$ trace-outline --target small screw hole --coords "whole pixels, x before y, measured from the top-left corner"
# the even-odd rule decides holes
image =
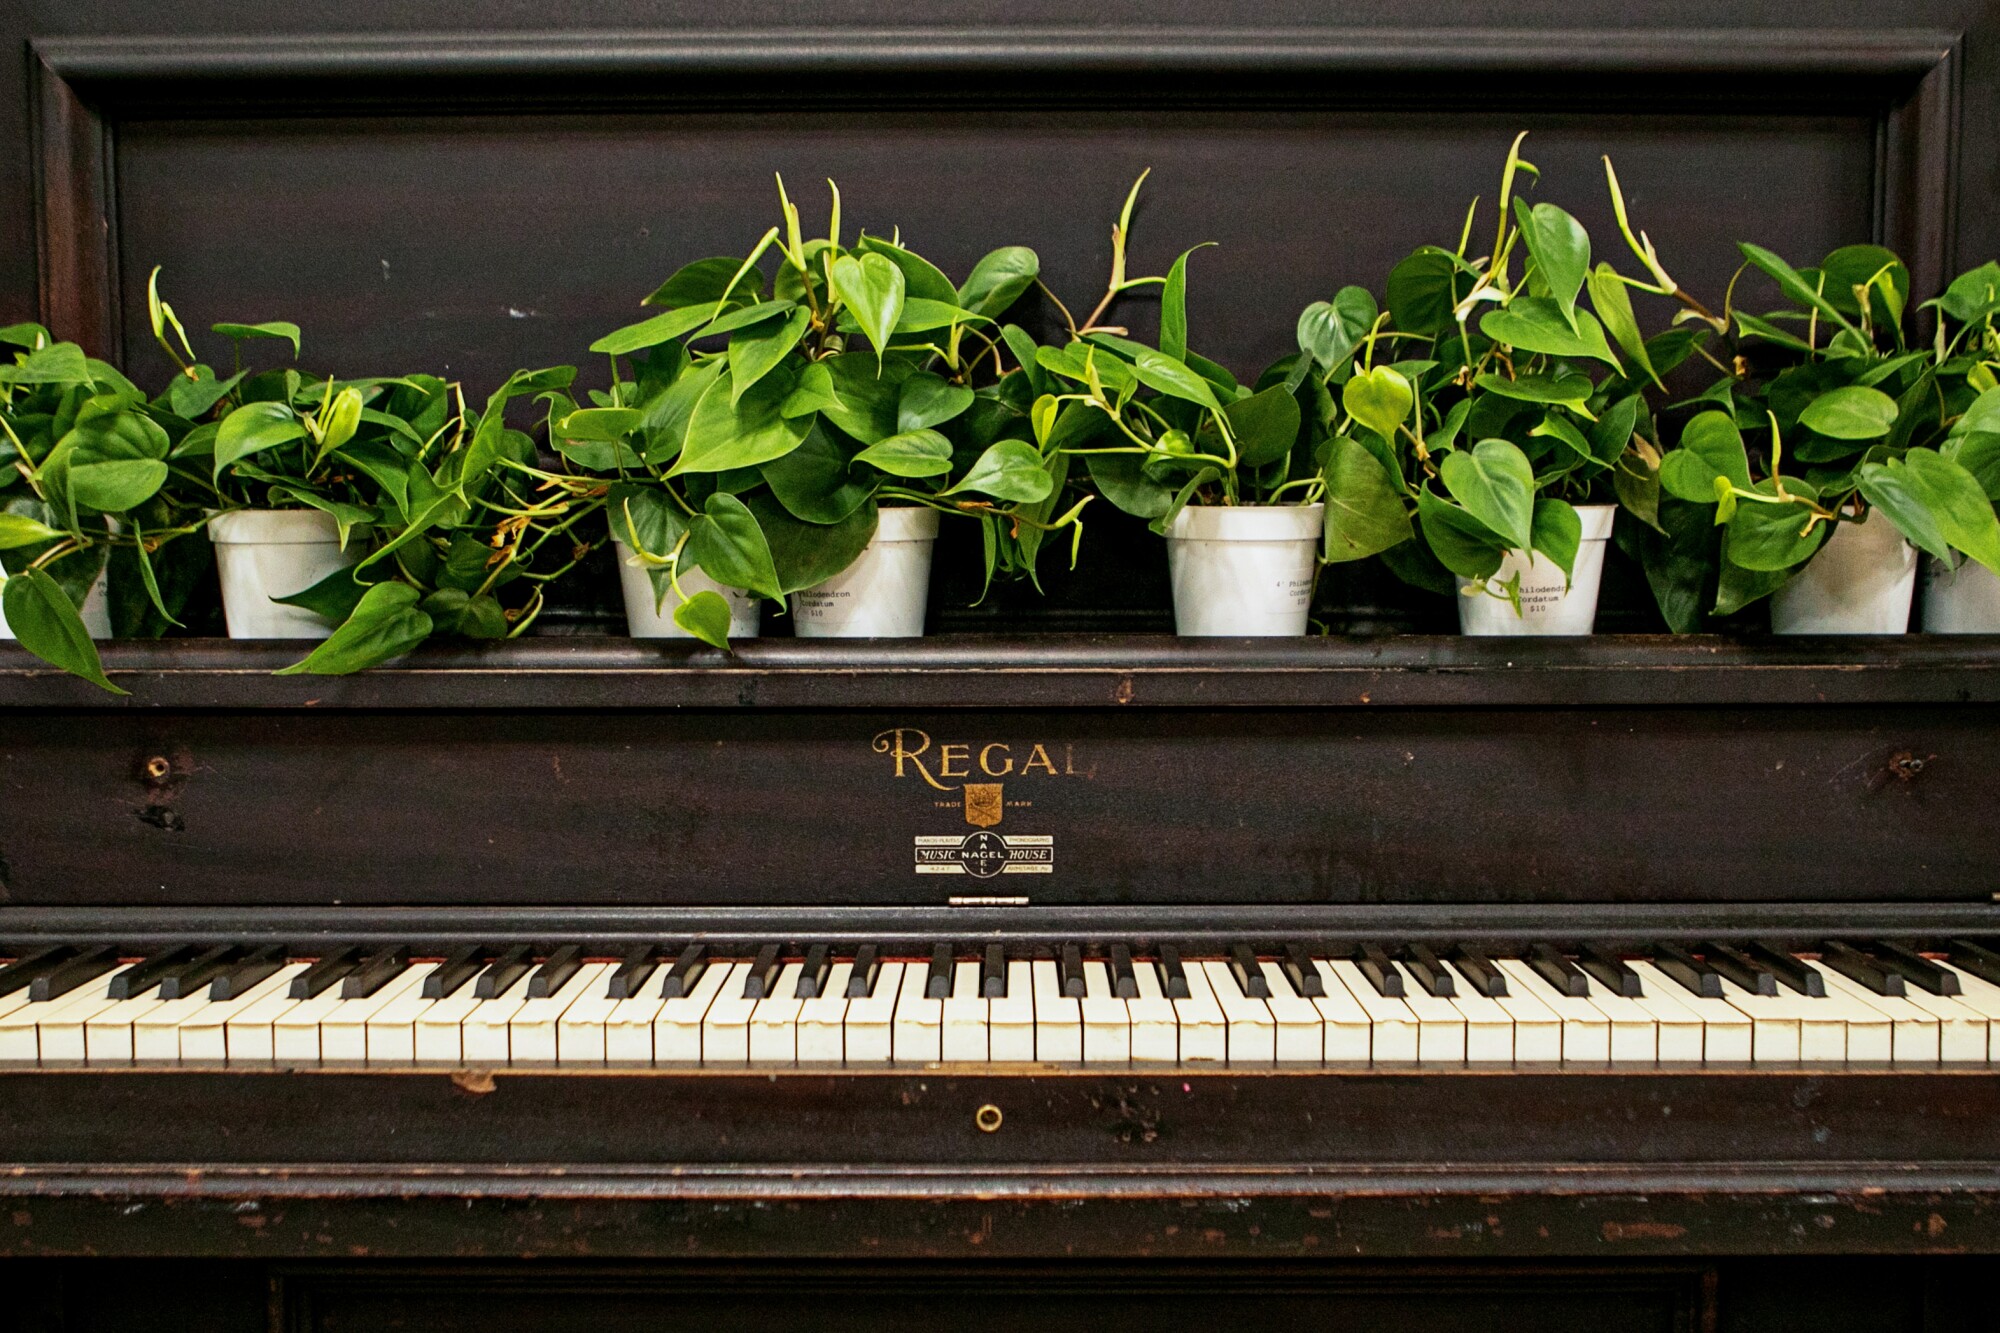
[[[975,1114],[975,1124],[980,1131],[991,1134],[998,1131],[1003,1121],[1003,1114],[999,1107],[990,1103],[981,1106]]]
[[[148,778],[155,781],[163,779],[171,773],[171,763],[165,756],[152,756],[145,762],[145,772]]]

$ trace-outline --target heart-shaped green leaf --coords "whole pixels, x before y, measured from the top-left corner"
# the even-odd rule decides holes
[[[732,383],[732,400],[740,400],[746,392],[782,363],[803,338],[810,325],[810,312],[802,308],[794,308],[782,319],[742,329],[731,337],[726,351]]]
[[[1330,563],[1364,559],[1406,541],[1414,534],[1409,514],[1394,480],[1373,452],[1348,436],[1335,436],[1329,443],[1323,474],[1325,481],[1325,516],[1323,528],[1323,559]]]
[[[783,596],[769,545],[755,516],[737,496],[719,493],[708,497],[701,516],[690,525],[684,557],[720,583],[777,600]]]
[[[1003,440],[991,446],[976,460],[963,479],[942,494],[950,495],[968,491],[981,493],[1002,501],[1033,503],[1047,498],[1055,486],[1040,453],[1033,446],[1018,440]]]
[[[1948,559],[1953,548],[2000,574],[2000,520],[1977,478],[1964,467],[1928,449],[1913,449],[1900,460],[1864,464],[1860,471],[1860,493],[1914,543],[1939,559]]]
[[[1480,331],[1495,342],[1522,351],[1570,359],[1594,359],[1621,368],[1606,341],[1602,325],[1587,311],[1570,310],[1565,316],[1552,301],[1542,298],[1518,297],[1505,309],[1490,311],[1480,319]]]
[[[1277,384],[1229,404],[1224,413],[1235,439],[1239,465],[1251,468],[1263,467],[1286,456],[1298,441],[1301,417],[1297,399],[1281,384]]]
[[[1784,478],[1784,490],[1799,503],[1739,502],[1725,525],[1723,553],[1727,563],[1747,570],[1773,573],[1791,569],[1809,559],[1826,539],[1833,525],[1814,521],[1807,503],[1818,500],[1817,489],[1799,478]],[[1766,479],[1748,488],[1758,495],[1776,497],[1775,483]]]
[[[1575,559],[1581,543],[1582,529],[1580,517],[1571,505],[1558,499],[1539,498],[1535,501],[1531,533],[1531,549],[1542,554],[1562,570],[1566,581],[1571,578]]]
[[[1678,447],[1668,452],[1660,464],[1660,484],[1671,496],[1693,503],[1710,504],[1716,501],[1718,477],[1739,488],[1750,487],[1749,461],[1742,437],[1733,420],[1723,412],[1705,412],[1690,420],[1684,428]]]
[[[222,420],[217,431],[214,450],[213,475],[219,479],[224,468],[242,458],[304,438],[308,432],[289,406],[275,402],[252,402],[238,407]]]
[[[1356,371],[1342,388],[1342,404],[1349,416],[1384,439],[1394,441],[1399,427],[1408,419],[1415,400],[1414,391],[1408,379],[1388,366],[1377,366],[1367,371]]]
[[[912,374],[903,384],[898,398],[897,427],[899,432],[917,431],[937,426],[956,418],[972,406],[976,394],[969,388],[949,383],[939,376],[928,372]]]
[[[920,429],[894,435],[869,446],[856,455],[854,462],[867,464],[889,475],[904,478],[917,478],[943,475],[951,471],[952,449],[950,441],[934,430]]]
[[[73,603],[51,575],[43,569],[32,568],[7,578],[0,590],[0,609],[4,611],[10,631],[22,646],[39,657],[116,695],[129,693],[111,683],[104,674],[98,652]]]
[[[435,627],[431,616],[416,607],[422,595],[416,589],[397,580],[370,586],[344,624],[304,659],[275,673],[339,675],[366,669],[405,653],[425,640]]]
[[[1518,447],[1504,439],[1485,439],[1468,451],[1458,449],[1446,456],[1440,467],[1440,478],[1451,496],[1471,515],[1507,543],[1508,549],[1526,549],[1531,545],[1535,482],[1532,466]]]
[[[1133,369],[1138,380],[1159,392],[1214,410],[1220,410],[1220,405],[1209,382],[1187,365],[1151,349],[1139,348],[1134,357]],[[1104,360],[1104,353],[1097,353],[1097,360]]]
[[[1033,285],[1039,275],[1039,260],[1035,251],[1026,247],[1014,246],[995,250],[981,258],[957,293],[957,304],[987,317],[999,316]]]
[[[1898,415],[1896,402],[1880,390],[1857,384],[1835,389],[1812,400],[1799,415],[1799,423],[1819,434],[1842,440],[1876,439],[1888,434]]]
[[[888,350],[892,334],[901,316],[906,297],[906,280],[903,272],[889,259],[880,254],[843,255],[833,264],[832,281],[835,295],[849,307],[879,356]]]
[[[1529,204],[1517,198],[1513,203],[1520,233],[1561,319],[1575,331],[1581,332],[1576,316],[1575,300],[1590,269],[1591,244],[1586,229],[1564,210],[1550,203]]]
[[[238,341],[265,339],[288,341],[292,347],[295,356],[299,354],[301,345],[301,331],[298,325],[287,321],[269,321],[255,324],[233,323],[219,323],[212,325],[212,331]]]
[[[677,605],[671,617],[675,624],[698,640],[723,651],[729,650],[728,634],[731,622],[731,612],[727,600],[717,592],[704,589]]]
[[[768,375],[738,400],[728,371],[723,373],[712,382],[691,411],[684,445],[670,470],[671,474],[721,472],[737,468],[752,467],[783,456],[798,446],[810,429],[811,418],[786,418],[778,410],[791,391],[783,376]]]

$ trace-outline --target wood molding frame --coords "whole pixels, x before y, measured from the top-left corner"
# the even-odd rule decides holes
[[[961,103],[973,97],[1013,106],[1190,104],[1233,108],[1367,108],[1414,111],[1504,105],[1580,112],[1866,114],[1878,120],[1874,239],[1905,256],[1917,293],[1938,290],[1953,266],[1962,55],[1959,35],[1937,31],[1672,30],[1567,32],[1497,29],[1416,31],[1242,30],[882,30],[752,33],[432,34],[224,38],[58,37],[31,42],[42,318],[53,330],[117,361],[122,355],[117,254],[116,129],[124,118],[166,115],[293,117],[340,111],[716,108],[741,104],[747,75],[814,75],[799,99],[856,107]],[[854,91],[851,79],[896,76],[883,92]],[[1521,87],[1521,74],[1555,76]]]

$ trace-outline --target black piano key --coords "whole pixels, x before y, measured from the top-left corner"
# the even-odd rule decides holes
[[[1065,997],[1082,999],[1087,992],[1079,945],[1069,944],[1060,947],[1058,961],[1058,970],[1061,992]]]
[[[1453,951],[1452,958],[1458,969],[1477,993],[1489,997],[1504,997],[1508,994],[1505,974],[1495,965],[1484,951],[1470,946],[1460,946]]]
[[[1766,966],[1788,987],[1809,997],[1822,997],[1825,993],[1824,977],[1789,952],[1765,942],[1757,941],[1749,944],[1744,952]]]
[[[1821,948],[1820,959],[1823,965],[1848,977],[1875,994],[1887,996],[1900,996],[1907,993],[1904,976],[1879,966],[1876,960],[1841,941],[1826,941]]]
[[[1948,960],[1960,970],[2000,986],[2000,953],[1975,942],[1960,938],[1949,941],[1946,952]]]
[[[954,978],[954,956],[950,945],[941,943],[934,946],[929,965],[926,981],[925,998],[939,1000],[951,998]]]
[[[375,994],[390,981],[404,972],[409,965],[410,949],[406,946],[399,945],[378,950],[361,961],[357,968],[343,979],[341,986],[341,998],[364,998]]]
[[[1281,968],[1297,994],[1305,998],[1323,997],[1325,993],[1324,981],[1314,965],[1310,955],[1303,945],[1295,943],[1285,945]]]
[[[1379,994],[1387,998],[1401,998],[1406,994],[1403,976],[1380,946],[1373,944],[1362,944],[1357,962],[1358,968]]]
[[[288,950],[283,945],[266,945],[244,954],[216,976],[210,984],[209,997],[213,1002],[238,998],[274,975],[288,964]]]
[[[1663,974],[1693,994],[1707,998],[1722,998],[1722,976],[1710,965],[1679,946],[1670,944],[1655,944],[1650,949],[1654,964]]]
[[[212,984],[214,979],[229,968],[240,957],[241,951],[236,945],[218,945],[204,950],[186,964],[162,977],[158,997],[162,1000],[178,999],[193,995]]]
[[[312,999],[343,979],[358,965],[362,952],[360,946],[341,946],[324,953],[309,966],[306,971],[293,978],[288,991],[289,997],[295,999]]]
[[[1561,994],[1573,997],[1584,997],[1588,995],[1588,981],[1585,973],[1576,967],[1567,956],[1550,944],[1543,943],[1532,946],[1528,959],[1530,966]]]
[[[1907,981],[1934,995],[1950,996],[1962,994],[1962,987],[1958,977],[1910,947],[1891,941],[1877,941],[1867,950],[1881,966],[1902,976]]]
[[[523,943],[509,947],[483,969],[474,982],[474,997],[480,999],[493,999],[504,994],[529,971],[532,965],[531,947]]]
[[[760,999],[772,996],[775,991],[777,977],[782,966],[779,943],[771,942],[763,945],[754,958],[745,979],[742,995],[743,999]]]
[[[100,946],[60,959],[50,969],[35,977],[28,984],[29,1001],[44,1002],[67,994],[115,969],[119,963],[119,954],[114,946]]]
[[[879,949],[874,945],[861,945],[854,958],[847,988],[847,999],[867,998],[873,993],[879,976],[881,965]]]
[[[554,949],[530,978],[527,994],[529,998],[544,998],[557,994],[583,967],[583,949],[581,945],[569,944]]]
[[[1583,970],[1613,994],[1627,998],[1639,998],[1642,994],[1641,978],[1616,952],[1597,944],[1585,944],[1582,948],[1579,963]]]
[[[607,981],[606,998],[614,1000],[633,998],[639,995],[645,983],[658,968],[661,953],[658,945],[643,945],[628,951],[612,971]]]
[[[690,944],[681,951],[663,979],[661,994],[666,999],[683,998],[692,993],[709,965],[706,946],[698,944]]]
[[[1703,946],[1703,953],[1710,966],[1723,977],[1754,994],[1772,996],[1777,995],[1777,978],[1770,968],[1743,951],[1718,942],[1712,942]]]
[[[1239,943],[1230,947],[1228,965],[1240,989],[1247,996],[1253,998],[1270,998],[1270,987],[1254,951],[1247,944]]]
[[[804,1000],[818,998],[824,994],[827,980],[832,964],[829,946],[822,943],[810,946],[802,963],[801,971],[795,989],[795,998]]]
[[[1114,997],[1122,999],[1137,998],[1139,993],[1134,966],[1129,945],[1115,944],[1110,948],[1107,968]]]
[[[1455,981],[1450,971],[1444,967],[1433,950],[1423,944],[1413,944],[1407,948],[1404,965],[1428,994],[1440,998],[1452,998],[1455,994]]]
[[[4,967],[0,967],[0,996],[5,996],[30,985],[76,953],[74,946],[54,945],[31,951]]]
[[[481,971],[485,961],[485,952],[482,946],[464,944],[448,952],[436,970],[426,977],[422,987],[422,997],[434,999],[447,997],[455,993]]]
[[[1163,995],[1169,999],[1191,999],[1191,992],[1181,957],[1177,948],[1172,945],[1160,945],[1158,952],[1159,956],[1156,963]]]
[[[200,951],[194,946],[176,946],[154,954],[113,977],[107,985],[107,997],[113,999],[129,999],[142,995],[154,986],[165,976],[177,970],[198,955]]]
[[[998,944],[989,944],[985,950],[981,966],[981,993],[984,998],[1005,998],[1007,994],[1007,962],[1003,947]]]

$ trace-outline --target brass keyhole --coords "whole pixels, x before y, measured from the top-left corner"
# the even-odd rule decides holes
[[[980,1131],[991,1134],[998,1131],[1003,1121],[1003,1113],[998,1106],[990,1103],[981,1106],[975,1113],[975,1124]]]

